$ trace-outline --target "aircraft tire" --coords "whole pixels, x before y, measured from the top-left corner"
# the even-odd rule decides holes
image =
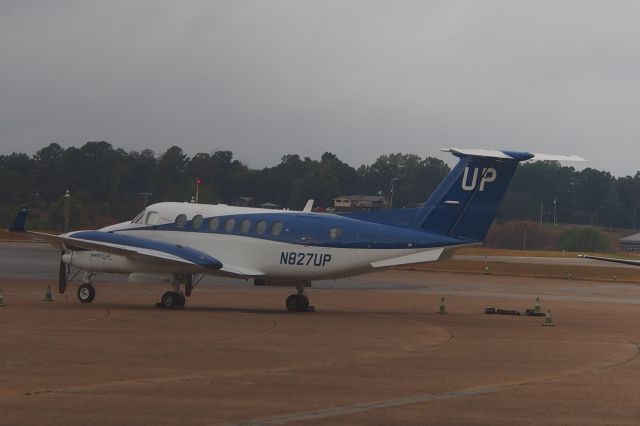
[[[90,303],[94,300],[95,296],[95,289],[92,284],[86,283],[79,286],[77,292],[77,296],[78,300],[82,303]]]
[[[291,294],[286,300],[286,307],[288,311],[293,312],[304,312],[308,310],[309,306],[309,301],[307,297],[295,294]]]
[[[179,293],[175,291],[168,291],[163,294],[161,299],[161,303],[162,307],[167,308],[172,308],[174,309],[179,308],[183,308],[185,304],[185,300],[184,296]]]

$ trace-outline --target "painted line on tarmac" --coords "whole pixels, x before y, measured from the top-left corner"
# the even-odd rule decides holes
[[[304,412],[264,418],[251,420],[245,422],[237,423],[237,425],[273,425],[327,418],[360,413],[375,409],[392,408],[411,404],[437,401],[464,397],[485,395],[517,388],[520,384],[511,384],[507,385],[502,385],[453,391],[437,394],[425,394],[374,402],[362,403],[344,406],[321,409]]]
[[[234,424],[239,426],[252,425],[274,425],[322,419],[366,412],[370,410],[378,409],[393,408],[411,404],[439,401],[465,397],[481,396],[511,390],[538,383],[547,383],[563,379],[616,368],[637,360],[640,356],[640,344],[633,340],[620,336],[626,345],[633,347],[633,353],[628,357],[620,361],[606,365],[583,369],[566,371],[556,375],[546,376],[515,382],[510,382],[483,387],[476,387],[439,393],[430,393],[380,401],[359,403],[348,405],[268,417],[252,419]]]

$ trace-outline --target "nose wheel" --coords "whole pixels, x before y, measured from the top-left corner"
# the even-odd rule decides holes
[[[91,303],[94,299],[96,294],[95,289],[91,283],[84,283],[78,287],[77,296],[78,300],[82,303]]]

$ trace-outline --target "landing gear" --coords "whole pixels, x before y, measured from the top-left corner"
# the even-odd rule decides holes
[[[176,309],[182,309],[185,305],[185,296],[177,291],[168,291],[163,294],[161,300],[160,305],[165,308]]]
[[[90,303],[94,300],[95,296],[95,289],[92,284],[89,282],[85,283],[78,287],[77,296],[78,300],[82,303]]]
[[[286,307],[288,311],[293,312],[303,312],[308,310],[309,306],[309,299],[305,296],[301,296],[297,294],[293,294],[288,296],[286,300]]]
[[[310,282],[306,282],[296,286],[297,292],[296,294],[293,294],[287,297],[286,302],[286,307],[289,312],[310,312],[314,311],[314,307],[309,305],[309,300],[307,296],[304,292],[304,286],[310,286]]]
[[[192,275],[182,275],[174,274],[172,282],[173,290],[165,292],[161,298],[160,302],[155,305],[158,307],[172,309],[180,309],[184,308],[186,301],[186,296],[189,296],[194,285]],[[182,293],[180,287],[183,282],[185,285],[185,293]]]

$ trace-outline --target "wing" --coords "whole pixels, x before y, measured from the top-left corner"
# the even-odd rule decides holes
[[[597,260],[615,263],[628,264],[626,265],[640,266],[640,260],[625,259],[613,258],[594,256],[588,255],[579,255],[579,257],[584,258]]]
[[[201,251],[185,246],[109,232],[95,231],[79,231],[64,236],[33,232],[28,232],[38,238],[44,240],[57,247],[79,248],[98,251],[123,256],[137,261],[171,263],[181,266],[187,265],[200,267],[206,270],[220,270],[224,265],[213,257]]]

